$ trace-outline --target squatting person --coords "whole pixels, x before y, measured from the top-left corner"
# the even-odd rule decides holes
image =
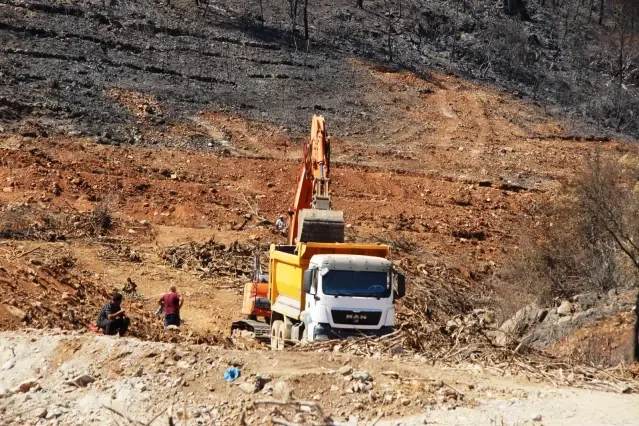
[[[121,308],[121,304],[123,297],[121,293],[116,293],[112,296],[112,300],[105,304],[100,311],[97,323],[97,327],[104,330],[104,334],[109,335],[114,335],[118,332],[120,337],[124,336],[127,331],[130,324],[130,319],[125,314],[125,310]]]

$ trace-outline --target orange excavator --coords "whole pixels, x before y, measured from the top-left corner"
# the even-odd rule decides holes
[[[313,116],[310,137],[303,146],[302,162],[298,173],[295,194],[292,205],[288,212],[289,216],[288,245],[293,246],[300,242],[344,243],[344,221],[343,212],[332,210],[330,190],[330,142],[326,134],[325,122],[323,116]],[[244,330],[253,332],[258,339],[270,339],[270,305],[268,297],[268,274],[263,274],[258,254],[254,254],[254,269],[252,282],[245,284],[242,311],[247,319],[233,322],[231,331]],[[264,317],[266,322],[259,322],[256,317]]]
[[[344,223],[343,212],[332,210],[330,191],[330,143],[326,135],[326,131],[323,116],[314,116],[312,121],[311,136],[303,148],[303,158],[298,175],[295,195],[292,206],[289,212],[289,224],[288,245],[294,245],[298,242],[344,242]]]

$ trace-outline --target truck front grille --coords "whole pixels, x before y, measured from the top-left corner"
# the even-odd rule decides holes
[[[379,324],[382,312],[380,311],[362,311],[344,310],[332,309],[331,312],[333,321],[335,324],[356,325],[361,325],[370,326]]]

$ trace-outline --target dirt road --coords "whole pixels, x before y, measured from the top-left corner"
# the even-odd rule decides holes
[[[273,409],[257,401],[284,400],[290,397],[315,402],[337,423],[369,425],[378,417],[381,425],[439,424],[444,425],[519,425],[523,424],[568,425],[632,425],[639,416],[639,395],[626,395],[579,389],[556,388],[544,383],[532,384],[515,377],[500,377],[484,372],[477,365],[458,368],[428,365],[420,357],[408,356],[361,358],[344,354],[255,351],[231,351],[209,346],[176,345],[89,335],[36,332],[9,332],[0,334],[0,425],[76,425],[84,424],[115,425],[124,422],[123,415],[146,424],[158,415],[152,425],[167,425],[167,408],[177,419],[183,419],[186,411],[189,425],[221,425],[236,424],[242,416],[247,425],[264,424],[278,416],[302,421],[309,413]],[[240,378],[234,383],[225,382],[223,375],[228,366],[236,366],[241,372]],[[13,393],[20,385],[32,379],[35,383],[30,391]],[[89,376],[85,384],[77,378]]]
[[[526,389],[534,396],[524,399],[478,399],[478,407],[462,407],[451,410],[438,408],[427,410],[425,414],[380,422],[377,426],[413,426],[426,424],[459,426],[466,425],[546,425],[605,426],[609,425],[626,426],[636,425],[639,417],[638,398],[634,395],[607,394],[595,391],[568,389],[553,389],[546,386],[537,386]]]

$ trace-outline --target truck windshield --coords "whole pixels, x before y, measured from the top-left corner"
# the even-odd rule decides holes
[[[390,287],[387,281],[388,274],[384,272],[362,271],[334,270],[330,270],[323,276],[322,283],[323,291],[325,295],[347,296],[376,297],[385,298],[390,296]]]

